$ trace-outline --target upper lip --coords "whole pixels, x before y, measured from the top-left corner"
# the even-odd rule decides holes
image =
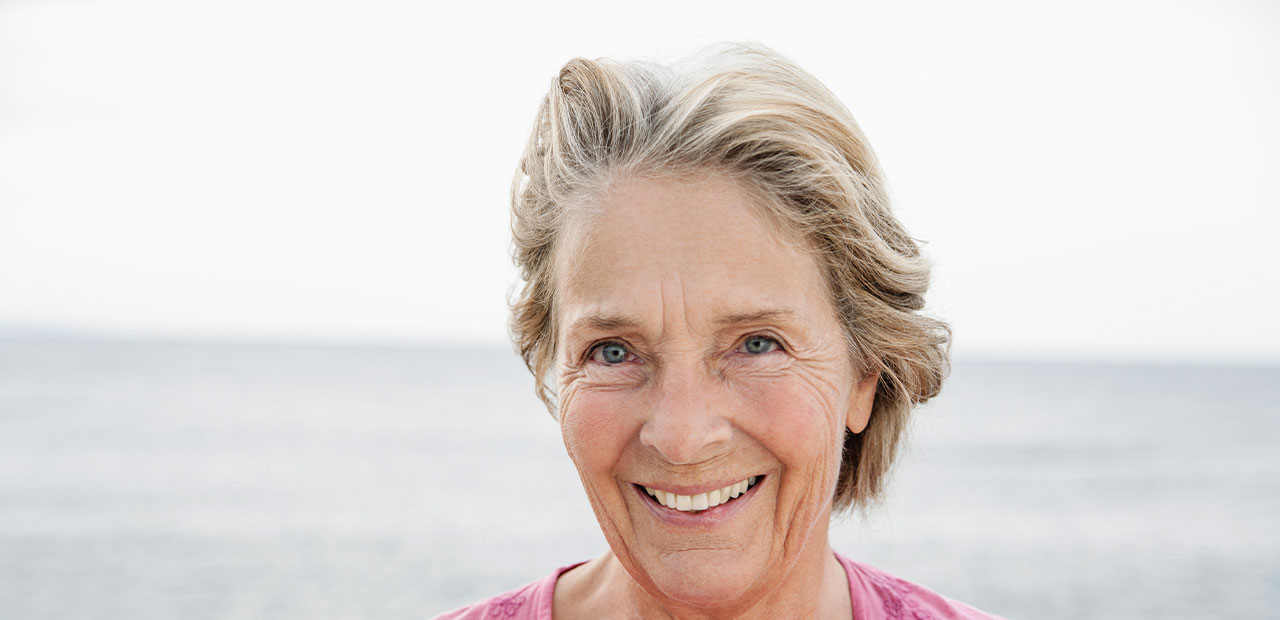
[[[651,489],[660,490],[670,493],[674,493],[678,495],[696,495],[724,488],[755,476],[762,477],[762,474],[750,474],[738,477],[726,478],[721,481],[716,483],[703,483],[695,485],[682,485],[662,483],[651,484],[647,483],[635,483]]]

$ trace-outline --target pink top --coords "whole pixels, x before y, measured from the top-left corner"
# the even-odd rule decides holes
[[[990,615],[958,602],[943,597],[923,587],[890,575],[872,567],[852,561],[836,553],[836,557],[844,567],[848,578],[855,620],[1001,620],[998,616]],[[558,569],[545,578],[479,603],[437,616],[434,620],[552,620],[552,606],[555,584],[561,574],[580,564],[576,564]]]

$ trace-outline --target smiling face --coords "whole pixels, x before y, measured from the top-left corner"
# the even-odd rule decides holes
[[[633,179],[620,182],[565,229],[557,248],[557,372],[562,436],[612,551],[637,584],[661,605],[742,609],[776,593],[794,573],[830,557],[826,535],[845,428],[862,431],[871,409],[876,377],[858,378],[819,268],[800,243],[762,216],[749,194],[727,177],[711,175],[680,179]]]

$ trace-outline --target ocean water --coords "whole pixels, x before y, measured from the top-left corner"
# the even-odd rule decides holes
[[[532,382],[513,354],[501,349],[130,342],[102,340],[0,339],[0,617],[17,619],[422,618],[544,576],[554,567],[597,556],[605,545],[552,421],[532,395]],[[883,507],[834,523],[832,545],[843,553],[1011,619],[1275,617],[1280,596],[1280,368],[959,361],[941,397],[920,410]]]

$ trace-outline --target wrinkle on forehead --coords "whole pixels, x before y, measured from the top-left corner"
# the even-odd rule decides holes
[[[701,194],[708,198],[730,194],[729,199],[745,209],[759,225],[756,232],[762,232],[772,241],[803,253],[813,255],[809,244],[786,225],[777,215],[763,205],[757,190],[732,178],[728,174],[713,170],[698,170],[677,174],[615,173],[593,190],[584,192],[564,205],[563,222],[553,248],[557,276],[571,278],[578,275],[570,263],[574,257],[594,248],[597,240],[587,232],[602,220],[613,217],[619,205],[631,206],[652,202],[650,195],[656,192],[669,195]],[[680,227],[678,222],[671,222],[671,226],[657,232],[691,232]],[[714,231],[696,231],[697,235],[692,241],[700,241]]]
[[[686,178],[636,179],[614,184],[589,213],[580,211],[566,221],[556,252],[557,299],[554,321],[570,328],[585,320],[599,327],[636,328],[641,325],[664,332],[676,323],[691,329],[709,329],[726,322],[726,316],[766,312],[788,312],[797,297],[829,299],[817,262],[807,246],[774,218],[763,216],[764,210],[747,189],[726,176],[704,175]],[[742,282],[742,273],[762,274],[758,288]],[[624,306],[643,299],[642,305]]]

